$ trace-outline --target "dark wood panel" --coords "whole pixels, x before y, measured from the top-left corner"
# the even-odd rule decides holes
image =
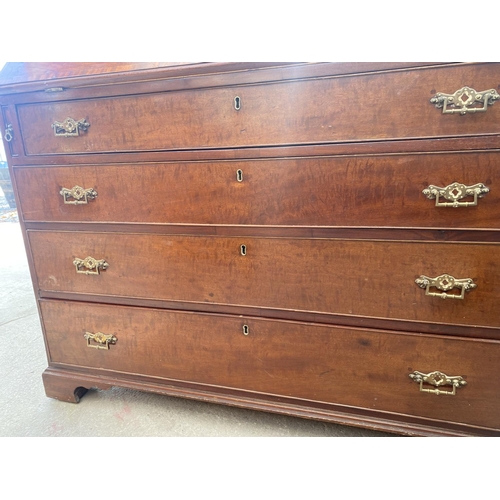
[[[104,99],[77,100],[65,102],[18,105],[18,111],[26,153],[30,155],[233,147],[268,145],[320,143],[408,138],[442,137],[499,133],[498,120],[500,106],[493,106],[487,112],[463,116],[443,114],[428,101],[437,92],[452,93],[467,84],[479,91],[498,87],[498,66],[494,64],[424,69],[383,74],[370,74],[341,78],[334,78],[211,89],[204,89]],[[85,118],[92,126],[78,137],[55,137],[51,125],[56,121],[62,121],[68,116],[77,120]],[[233,104],[235,96],[241,97],[241,109],[236,111]]]
[[[43,301],[41,306],[48,342],[51,363],[109,370],[246,390],[301,399],[339,404],[494,428],[500,426],[500,376],[496,367],[500,343],[353,329],[240,317],[230,317],[95,305],[90,315],[87,304]],[[415,370],[427,372],[438,370],[452,376],[461,375],[467,380],[467,386],[458,390],[455,396],[438,396],[419,392],[419,386],[408,377]],[[87,347],[84,333],[98,331],[115,335],[118,340],[107,351]],[[248,335],[242,333],[243,324],[249,326]]]
[[[498,244],[361,241],[310,239],[206,237],[61,232],[57,233],[28,231],[40,290],[170,300],[185,302],[223,304],[427,322],[499,327],[497,303],[500,284],[500,248]],[[471,278],[478,285],[461,300],[445,300],[429,296],[415,284],[415,279],[422,275],[436,277],[446,273],[458,279]],[[88,256],[106,260],[110,267],[99,275],[77,274],[73,261],[75,257],[83,259]],[[246,256],[241,255],[241,245],[245,245]]]
[[[317,226],[367,227],[500,228],[500,188],[495,184],[500,170],[500,153],[473,153],[465,155],[461,154],[355,157],[334,157],[241,161],[158,164],[84,166],[80,167],[18,168],[15,172],[20,187],[21,207],[25,221],[125,222],[142,223]],[[435,202],[426,198],[421,191],[431,185],[445,187],[457,181],[466,185],[485,184],[491,191],[478,201],[478,207],[443,208],[435,206]],[[97,198],[84,205],[65,204],[60,192],[63,187],[71,189],[75,186],[94,189],[98,194]],[[40,196],[41,184],[46,194]],[[66,201],[75,202],[70,195]],[[473,201],[471,196],[462,201]]]

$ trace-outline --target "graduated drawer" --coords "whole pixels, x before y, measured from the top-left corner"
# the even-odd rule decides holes
[[[42,301],[41,310],[47,341],[50,364],[109,370],[119,379],[120,374],[139,374],[158,378],[178,380],[319,402],[330,403],[500,429],[500,373],[498,366],[500,343],[496,341],[482,341],[356,329],[245,317],[173,312],[140,308],[83,304],[79,303]],[[461,377],[463,382],[455,388],[455,395],[420,392],[420,385],[409,377],[416,371],[426,375],[437,371],[449,377]],[[452,393],[454,385],[422,383],[422,388]],[[109,336],[96,339],[97,332]]]
[[[41,291],[142,298],[184,302],[220,304],[428,322],[499,327],[498,299],[500,291],[500,244],[369,241],[355,240],[228,237],[174,236],[151,234],[138,234],[28,231],[38,285]],[[422,276],[436,278],[446,273],[458,280],[471,279],[477,287],[466,292],[464,287],[443,291],[434,286],[420,288],[414,281]],[[463,299],[451,298],[445,299],[425,294],[434,293],[455,295],[463,292]],[[102,261],[102,269],[98,270],[87,257]],[[440,284],[451,285],[449,277]]]
[[[133,165],[112,165],[61,167],[16,167],[15,173],[24,221],[97,221],[108,222],[333,226],[500,228],[500,189],[495,184],[500,168],[500,153],[464,153],[358,157],[330,157],[216,162],[194,162]],[[455,182],[476,191],[478,195],[467,195],[467,190],[462,189],[463,195],[440,195],[437,208],[435,195],[428,198],[424,192],[430,185],[451,190]],[[453,209],[454,200],[460,205]]]
[[[500,104],[488,106],[486,112],[459,114],[444,114],[429,100],[438,93],[452,94],[467,85],[478,92],[496,89],[500,82],[499,65],[478,64],[455,67],[431,68],[264,84],[165,92],[161,93],[25,104],[17,106],[25,153],[29,155],[72,154],[99,152],[144,151],[321,143],[391,139],[495,134],[500,131]],[[462,102],[473,94],[460,94]],[[73,119],[73,123],[65,124],[67,118]]]

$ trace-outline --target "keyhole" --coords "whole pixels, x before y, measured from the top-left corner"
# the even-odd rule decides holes
[[[246,256],[247,252],[247,248],[246,245],[241,245],[240,250],[240,252],[242,256]]]
[[[247,325],[243,325],[243,333],[244,335],[248,335],[249,333],[249,326]]]
[[[243,173],[241,169],[238,169],[236,173],[237,175],[236,177],[238,182],[242,182],[243,180]]]
[[[237,95],[234,99],[234,106],[237,111],[241,109],[241,98],[238,96]]]

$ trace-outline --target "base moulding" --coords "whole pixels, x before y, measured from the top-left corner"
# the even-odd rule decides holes
[[[386,414],[355,408],[305,401],[300,404],[291,398],[289,402],[283,397],[262,394],[248,393],[244,395],[239,391],[217,387],[188,386],[184,383],[169,380],[162,383],[157,380],[141,377],[140,381],[135,377],[124,375],[119,377],[106,375],[95,375],[72,370],[67,370],[56,367],[49,367],[42,373],[46,396],[65,402],[78,403],[89,389],[107,390],[113,387],[120,387],[170,396],[187,398],[210,403],[222,404],[246,409],[276,413],[293,417],[305,418],[337,424],[358,427],[400,435],[438,437],[443,436],[498,436],[496,431],[484,428],[464,426],[400,415]]]

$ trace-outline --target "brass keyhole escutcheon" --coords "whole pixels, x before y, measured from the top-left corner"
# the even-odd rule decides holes
[[[245,336],[249,335],[249,326],[247,325],[243,325],[242,329]]]
[[[241,98],[238,96],[237,95],[234,99],[234,106],[235,110],[239,111],[241,108]]]
[[[240,252],[242,256],[246,256],[247,254],[247,249],[246,245],[242,244],[240,247]]]
[[[237,182],[242,182],[243,180],[243,171],[240,169],[238,169],[236,173],[236,176]]]

